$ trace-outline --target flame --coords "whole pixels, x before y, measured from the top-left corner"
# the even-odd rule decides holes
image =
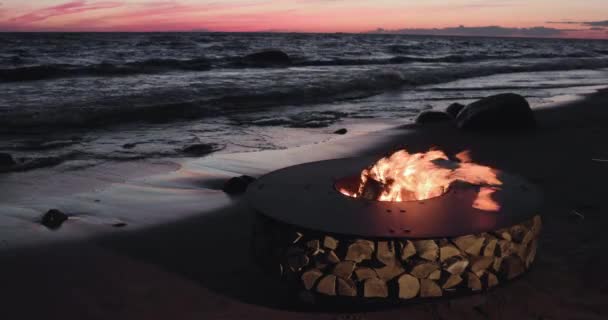
[[[492,198],[492,194],[498,190],[502,183],[497,176],[498,171],[489,167],[473,163],[467,150],[456,155],[457,161],[450,160],[444,152],[439,150],[431,150],[427,152],[410,154],[405,150],[400,150],[387,157],[382,158],[368,168],[362,171],[359,186],[356,192],[343,189],[339,190],[344,194],[353,197],[360,197],[382,201],[408,201],[423,200],[439,196],[445,193],[454,182],[458,181],[480,186],[480,190],[473,204],[474,208],[487,211],[498,211],[501,207]]]

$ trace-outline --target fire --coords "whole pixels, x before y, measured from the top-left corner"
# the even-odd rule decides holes
[[[462,152],[456,155],[456,160],[452,160],[441,150],[431,150],[427,152],[410,154],[405,150],[401,150],[381,159],[361,173],[360,182],[357,192],[350,192],[346,190],[340,190],[343,194],[354,197],[361,197],[372,200],[387,201],[411,201],[428,199],[442,195],[457,181],[480,186],[477,198],[473,203],[473,207],[487,211],[498,211],[501,207],[492,198],[492,194],[501,188],[502,183],[497,176],[498,171],[489,167],[473,163],[468,152]]]

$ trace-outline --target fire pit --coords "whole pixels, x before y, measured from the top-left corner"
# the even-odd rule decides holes
[[[335,299],[355,299],[393,301],[438,297],[470,292],[482,292],[519,276],[530,267],[535,257],[541,221],[538,211],[541,199],[538,189],[517,176],[472,164],[465,159],[460,163],[440,156],[429,159],[432,169],[445,170],[439,177],[457,177],[440,185],[433,185],[425,191],[395,188],[396,179],[386,175],[377,162],[375,167],[368,167],[378,159],[367,157],[331,160],[298,165],[275,171],[261,178],[249,187],[247,197],[257,214],[253,240],[253,251],[256,259],[264,268],[277,274],[304,298],[331,297]],[[474,165],[475,172],[472,181],[457,171]],[[405,174],[409,168],[397,168],[395,172]],[[429,180],[424,178],[417,184],[423,184]],[[426,175],[429,168],[422,168]]]

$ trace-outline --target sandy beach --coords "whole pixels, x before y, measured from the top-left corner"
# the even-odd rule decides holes
[[[212,155],[198,159],[182,160],[149,160],[59,173],[50,169],[0,176],[0,202],[2,234],[0,260],[0,311],[10,319],[60,318],[65,319],[347,319],[605,319],[608,315],[604,304],[608,297],[608,282],[604,280],[608,262],[604,253],[607,248],[604,182],[608,180],[608,150],[604,141],[608,134],[608,91],[604,90],[574,102],[535,110],[540,128],[532,133],[521,134],[485,135],[461,132],[451,124],[409,125],[377,130],[383,127],[349,127],[349,134],[322,143],[281,150]],[[379,155],[403,146],[411,151],[424,151],[433,146],[454,153],[469,149],[477,162],[521,175],[541,187],[545,197],[542,212],[544,226],[538,258],[533,269],[522,278],[485,294],[379,310],[330,310],[305,308],[289,301],[273,281],[254,265],[249,255],[249,242],[253,215],[243,197],[226,195],[220,190],[226,178],[243,174],[259,176],[282,167],[312,161],[366,155]],[[38,223],[40,215],[50,208],[57,208],[72,216],[57,231],[50,231]]]

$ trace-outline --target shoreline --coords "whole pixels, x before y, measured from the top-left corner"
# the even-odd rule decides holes
[[[535,110],[540,127],[535,133],[515,135],[484,135],[462,132],[446,124],[421,126],[412,124],[386,130],[341,137],[330,142],[289,149],[235,154],[217,154],[183,163],[181,169],[114,183],[103,189],[66,198],[37,199],[38,203],[2,218],[3,237],[15,236],[14,241],[34,239],[47,245],[20,249],[3,240],[4,249],[0,254],[0,276],[4,289],[0,296],[5,312],[22,318],[61,317],[65,319],[96,318],[128,319],[173,317],[183,319],[342,319],[353,316],[358,319],[447,318],[466,319],[485,318],[579,318],[600,319],[608,316],[604,303],[608,297],[608,288],[602,280],[608,263],[604,253],[608,246],[605,228],[607,224],[604,181],[608,181],[608,165],[591,159],[608,159],[608,151],[605,147],[608,90],[602,90],[582,100],[552,108]],[[258,175],[292,164],[332,158],[366,155],[380,155],[403,144],[411,151],[422,151],[436,145],[450,154],[469,149],[475,161],[523,176],[543,189],[545,200],[542,210],[544,226],[538,259],[532,270],[521,279],[486,294],[366,313],[344,314],[319,310],[305,312],[290,304],[272,282],[248,259],[248,246],[252,215],[242,197],[231,197],[217,190],[226,178],[236,173]],[[35,207],[59,205],[89,213],[67,221],[58,231],[50,232],[33,220]],[[126,228],[114,229],[108,224],[118,220],[126,222]]]

